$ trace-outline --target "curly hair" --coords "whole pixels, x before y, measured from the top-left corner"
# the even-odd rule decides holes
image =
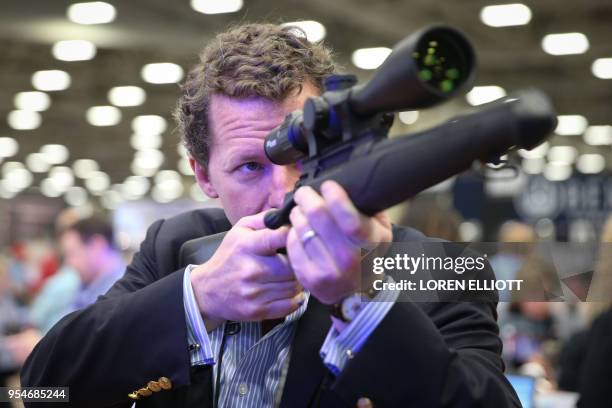
[[[296,27],[267,24],[247,24],[238,26],[218,35],[201,51],[199,63],[190,71],[181,87],[182,92],[174,112],[182,142],[191,156],[202,166],[206,167],[209,161],[210,137],[208,112],[211,96],[216,93],[236,98],[261,97],[280,103],[293,92],[299,93],[303,85],[307,82],[322,90],[323,79],[335,71],[331,50],[322,44],[308,42],[305,33]]]

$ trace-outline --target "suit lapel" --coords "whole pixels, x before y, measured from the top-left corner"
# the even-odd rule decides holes
[[[331,325],[329,314],[324,305],[310,295],[307,309],[299,321],[292,345],[288,373],[282,396],[280,407],[285,408],[292,408],[300,406],[307,406],[320,384],[327,369],[323,364],[319,352]]]

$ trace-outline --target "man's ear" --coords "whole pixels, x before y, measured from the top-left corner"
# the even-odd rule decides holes
[[[211,198],[218,198],[218,194],[215,189],[211,182],[210,177],[208,171],[192,158],[188,157],[189,163],[194,173],[197,182],[199,186],[206,195]]]

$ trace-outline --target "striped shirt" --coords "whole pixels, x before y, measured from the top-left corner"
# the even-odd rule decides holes
[[[306,293],[306,300],[296,311],[285,317],[285,320],[263,336],[260,322],[240,322],[240,329],[238,333],[226,336],[220,376],[219,407],[273,407],[277,405],[282,393],[282,374],[288,364],[291,345],[298,321],[306,310],[310,293]],[[380,291],[372,302],[367,302],[354,320],[340,334],[332,325],[320,350],[320,354],[326,367],[336,376],[340,373],[352,355],[356,354],[393,305],[398,295],[398,291]],[[190,274],[195,265],[189,265],[185,270],[183,282],[183,295],[191,365],[213,365],[213,379],[217,378],[217,362],[220,354],[220,350],[226,323],[207,334],[191,284]],[[213,392],[217,393],[215,381],[213,380]]]

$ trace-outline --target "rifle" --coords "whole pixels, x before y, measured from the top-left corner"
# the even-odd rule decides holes
[[[556,114],[547,96],[536,89],[527,89],[483,106],[476,112],[461,115],[427,130],[390,139],[388,135],[395,111],[428,108],[454,97],[472,86],[475,69],[475,56],[472,46],[462,33],[450,27],[434,26],[419,31],[399,42],[368,83],[359,85],[353,75],[332,75],[324,81],[324,93],[305,102],[303,110],[290,113],[280,125],[267,135],[264,144],[265,153],[271,162],[280,165],[301,162],[302,173],[293,191],[286,194],[283,206],[266,214],[265,223],[268,228],[275,229],[289,223],[289,214],[294,205],[293,194],[300,186],[309,186],[318,191],[325,180],[335,180],[345,189],[355,206],[364,214],[371,215],[395,205],[444,180],[470,168],[475,161],[489,162],[514,149],[531,149],[545,141],[557,124]],[[189,241],[181,247],[181,265],[203,263],[212,256],[220,244],[225,232]]]

